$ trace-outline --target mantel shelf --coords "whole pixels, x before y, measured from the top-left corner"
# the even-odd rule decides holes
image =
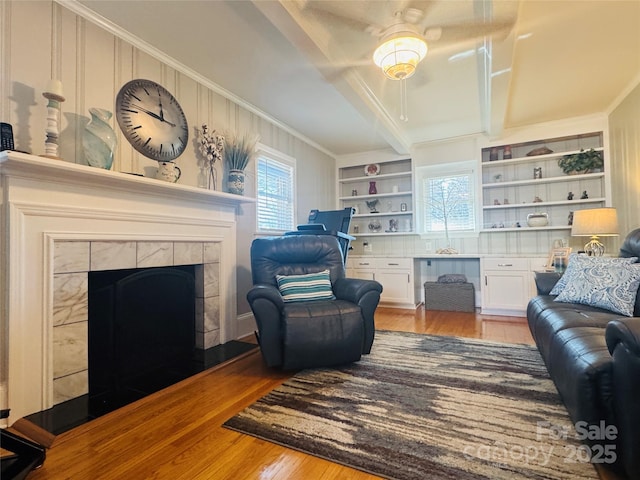
[[[235,206],[245,203],[255,203],[256,199],[249,197],[184,185],[126,173],[119,172],[53,159],[11,151],[0,152],[0,173],[15,174],[27,177],[40,177],[86,187],[99,187],[145,194],[160,195],[176,199]]]

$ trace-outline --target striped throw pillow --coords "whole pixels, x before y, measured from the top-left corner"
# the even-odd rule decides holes
[[[329,269],[321,272],[301,275],[288,275],[290,276],[276,275],[279,290],[283,298],[284,302],[298,302],[314,300],[331,300],[335,299],[331,286]]]

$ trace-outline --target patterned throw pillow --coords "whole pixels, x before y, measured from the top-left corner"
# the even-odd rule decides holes
[[[618,258],[589,256],[574,253],[570,254],[567,269],[555,285],[549,294],[552,295],[559,295],[565,287],[568,282],[573,281],[576,277],[580,276],[585,268],[592,266],[609,266],[616,267],[614,265],[635,263],[639,257]]]
[[[596,262],[585,266],[581,272],[568,281],[561,293],[556,297],[555,302],[577,303],[597,307],[612,311],[629,317],[633,316],[634,306],[640,283],[640,265],[620,262],[607,264]]]
[[[314,300],[332,300],[336,298],[333,293],[330,280],[330,273],[328,269],[321,272],[301,275],[288,275],[290,276],[277,275],[276,278],[280,292],[283,298],[284,302],[298,302]]]

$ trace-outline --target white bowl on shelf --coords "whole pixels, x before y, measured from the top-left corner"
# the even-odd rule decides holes
[[[532,213],[527,215],[527,225],[530,227],[542,227],[547,226],[549,222],[547,213]]]

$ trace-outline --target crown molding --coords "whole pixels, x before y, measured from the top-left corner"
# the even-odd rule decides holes
[[[335,159],[336,154],[325,148],[288,125],[283,123],[251,104],[185,65],[143,40],[124,29],[75,0],[52,0],[56,3],[66,8],[75,14],[97,25],[104,30],[129,43],[140,50],[204,86],[223,97],[299,139],[310,146]]]

